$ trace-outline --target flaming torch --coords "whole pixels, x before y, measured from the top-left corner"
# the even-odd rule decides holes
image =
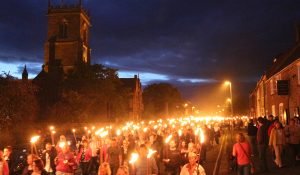
[[[40,137],[41,136],[35,136],[31,137],[31,141],[30,139],[31,145],[31,154],[35,153],[33,151],[34,148],[36,152],[37,155],[37,149],[35,144],[38,140]]]
[[[55,133],[54,128],[55,130],[54,126],[49,126],[49,128],[51,136],[52,145],[54,145],[54,135]]]
[[[134,164],[138,159],[139,155],[137,153],[133,153],[132,152],[131,157],[129,161],[130,164]]]
[[[147,156],[147,158],[150,158],[153,154],[157,152],[156,150],[149,149]]]
[[[170,135],[166,138],[165,143],[168,144],[172,138],[172,135]]]
[[[77,140],[76,136],[75,132],[76,134],[76,129],[72,129],[73,136],[76,143],[77,145]]]

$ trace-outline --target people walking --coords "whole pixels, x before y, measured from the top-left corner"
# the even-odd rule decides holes
[[[300,152],[300,126],[296,124],[296,123],[295,119],[291,119],[289,122],[289,126],[288,124],[285,128],[285,133],[287,140],[287,144],[288,142],[290,149],[291,147],[292,155],[292,161],[295,166],[297,160],[300,160],[300,156],[299,158]]]
[[[237,158],[237,166],[238,164],[237,170],[237,174],[240,175],[248,175],[250,174],[251,162],[250,156],[251,154],[251,147],[249,143],[247,142],[245,137],[243,133],[238,133],[236,137],[236,142],[233,146],[233,148],[232,155]]]
[[[198,163],[199,159],[199,154],[198,156],[196,152],[189,152],[188,156],[189,162],[190,163],[185,164],[182,168],[180,174],[181,175],[206,175],[204,168]]]
[[[249,138],[250,146],[251,144],[252,155],[256,155],[257,153],[257,138],[256,140],[257,132],[258,128],[255,126],[254,125],[253,119],[250,119],[248,124],[247,133]]]
[[[274,127],[271,131],[269,140],[269,144],[270,148],[274,150],[275,154],[275,159],[274,161],[276,165],[280,168],[283,167],[282,161],[282,157],[283,147],[284,146],[286,142],[285,140],[285,136],[284,131],[282,125],[279,121],[275,121],[274,123]]]
[[[260,173],[265,173],[269,171],[267,165],[267,158],[266,160],[267,155],[268,139],[268,128],[266,124],[265,119],[261,117],[258,118],[258,123],[257,140],[258,147],[259,159],[259,169]]]

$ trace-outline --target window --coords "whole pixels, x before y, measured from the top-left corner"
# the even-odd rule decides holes
[[[68,26],[68,23],[66,19],[63,19],[59,26],[59,37],[62,38],[67,38],[68,34],[67,36],[68,32],[67,34],[68,27],[67,29]]]
[[[281,103],[279,105],[279,121],[281,121],[281,122],[285,121],[284,118],[284,105],[285,104]]]
[[[280,80],[281,80],[281,74],[279,74],[275,76],[274,89],[274,93],[278,92],[277,91],[277,81]]]
[[[270,81],[270,83],[269,81],[271,95],[273,95],[275,92],[274,82],[272,78]]]
[[[275,116],[276,116],[276,109],[275,105],[272,105],[272,115]]]

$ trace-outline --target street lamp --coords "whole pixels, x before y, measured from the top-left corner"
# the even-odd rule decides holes
[[[229,81],[225,81],[224,85],[225,84],[227,87],[229,84],[230,94],[230,100],[231,108],[231,112],[232,118],[234,114],[233,109],[233,104],[232,91],[232,83]]]

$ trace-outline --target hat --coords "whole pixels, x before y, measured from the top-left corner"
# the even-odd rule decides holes
[[[196,157],[198,154],[194,152],[189,152],[188,155],[188,157]]]

